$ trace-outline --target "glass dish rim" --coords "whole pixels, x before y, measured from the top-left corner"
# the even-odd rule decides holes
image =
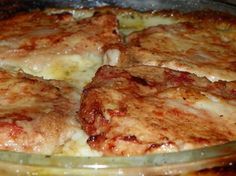
[[[35,167],[51,167],[61,169],[102,169],[111,168],[115,169],[120,168],[148,167],[159,167],[169,165],[186,164],[194,162],[199,162],[209,160],[215,160],[220,159],[225,157],[236,156],[236,141],[232,141],[227,143],[198,149],[188,150],[178,152],[164,153],[153,154],[141,156],[116,156],[88,157],[84,157],[53,155],[48,155],[27,153],[10,151],[0,151],[0,162],[11,164],[22,165],[29,165]]]
[[[142,156],[138,156],[122,157],[118,156],[112,157],[87,157],[65,156],[59,156],[36,154],[18,152],[8,151],[0,151],[0,162],[19,165],[29,165],[35,167],[51,167],[61,169],[78,169],[82,168],[91,169],[99,169],[112,168],[116,169],[118,168],[153,167],[151,166],[160,167],[166,165],[186,164],[187,163],[202,161],[212,159],[219,159],[225,157],[232,156],[236,156],[236,140],[228,143],[219,145],[212,146],[204,148],[183,151],[179,152],[154,154]],[[230,8],[236,9],[236,7],[232,7]],[[224,6],[230,7],[229,5]]]

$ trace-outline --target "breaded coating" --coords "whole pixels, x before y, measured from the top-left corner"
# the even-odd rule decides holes
[[[92,148],[102,152],[106,155],[116,155],[127,156],[166,152],[173,152],[210,146],[218,144],[222,144],[236,139],[236,82],[224,82],[222,81],[213,83],[204,78],[199,78],[192,74],[170,70],[170,69],[147,66],[142,66],[121,68],[108,66],[103,66],[98,71],[92,82],[84,90],[82,95],[81,106],[78,118],[83,128],[89,136],[88,143]]]
[[[1,69],[0,74],[0,150],[8,150],[20,152],[24,152],[46,154],[52,154],[55,149],[64,143],[72,136],[76,129],[80,127],[79,123],[76,122],[76,112],[79,108],[79,104],[78,95],[76,91],[65,83],[58,81],[46,81],[40,78],[34,77],[21,72],[9,72]]]
[[[127,45],[125,50],[119,61],[119,65],[123,66],[140,65],[158,66],[186,72],[193,73],[200,77],[206,77],[212,81],[216,81],[220,80],[231,81],[236,80],[236,26],[230,23],[216,24],[208,22],[200,22],[198,21],[194,23],[190,22],[186,22],[168,25],[161,25],[154,27],[148,28],[140,32],[130,34],[127,38]]]
[[[98,67],[102,65],[102,59],[104,52],[104,48],[109,48],[109,45],[119,43],[121,39],[117,31],[118,24],[115,15],[111,14],[96,14],[91,17],[79,20],[75,19],[72,14],[66,12],[59,14],[50,14],[50,15],[40,11],[33,11],[35,12],[20,14],[12,18],[0,21],[0,65],[9,68],[15,67],[23,70],[27,73],[42,77],[46,79],[52,79],[65,80],[81,88],[88,83],[96,71]]]

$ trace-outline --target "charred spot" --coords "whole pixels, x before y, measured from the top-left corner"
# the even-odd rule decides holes
[[[145,79],[138,77],[132,76],[131,79],[133,81],[144,86],[148,86],[149,85],[147,81]]]
[[[95,11],[93,15],[94,16],[101,16],[103,14],[99,11]]]
[[[146,150],[145,151],[145,152],[149,152],[153,150],[154,149],[156,149],[160,147],[162,145],[160,144],[152,143],[154,144],[150,144]]]
[[[129,136],[124,136],[123,139],[125,141],[134,142],[139,143],[139,142],[136,136],[134,135],[127,135]]]
[[[106,137],[104,135],[100,134],[99,135],[95,135],[91,136],[87,139],[87,143],[91,146],[95,148],[96,148],[96,146],[106,140]]]
[[[114,34],[117,34],[117,31],[115,29],[111,32]]]
[[[62,12],[64,13],[54,14],[54,16],[56,16],[59,21],[68,21],[72,19],[72,14],[68,12]]]
[[[154,143],[155,144],[151,144],[149,147],[149,149],[158,148],[162,145],[158,144]]]

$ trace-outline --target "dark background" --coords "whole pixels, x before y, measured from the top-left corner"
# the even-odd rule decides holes
[[[175,9],[183,11],[187,11],[207,9],[218,10],[230,13],[236,15],[236,0],[0,0],[0,18],[4,18],[11,15],[16,13],[16,12],[29,10],[37,8],[54,7],[59,8],[63,8],[67,7],[71,8],[92,7],[96,6],[113,5],[124,7],[130,7],[142,11],[152,10],[171,9]]]

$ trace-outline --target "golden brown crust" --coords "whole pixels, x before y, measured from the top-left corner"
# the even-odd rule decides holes
[[[235,31],[236,17],[222,12],[205,11],[186,13],[175,11],[163,11],[142,13],[127,9],[104,7],[93,9],[79,9],[78,13],[86,12],[88,16],[75,18],[70,11],[62,10],[58,13],[48,10],[49,14],[38,11],[30,13],[19,14],[13,18],[0,21],[0,64],[4,66],[9,65],[21,68],[28,72],[48,78],[67,79],[71,82],[75,78],[82,81],[81,73],[87,71],[80,68],[81,74],[75,74],[74,65],[70,65],[67,70],[62,70],[65,75],[56,77],[54,73],[49,76],[45,76],[45,67],[54,67],[56,62],[61,64],[60,69],[66,67],[61,61],[72,63],[79,57],[85,55],[87,60],[91,53],[101,58],[106,50],[117,48],[124,54],[119,66],[136,65],[151,65],[168,67],[172,64],[177,68],[183,68],[190,72],[202,70],[199,76],[216,77],[225,80],[235,80],[236,65],[235,56]],[[236,139],[235,114],[236,85],[234,81],[228,83],[222,82],[211,83],[204,79],[200,79],[190,74],[152,67],[142,66],[138,67],[122,68],[101,67],[93,81],[84,91],[79,117],[84,129],[90,136],[88,142],[92,148],[102,151],[106,155],[137,155],[161,152],[177,151],[224,143]],[[28,152],[51,154],[55,148],[64,143],[71,135],[76,127],[66,122],[73,120],[78,107],[78,100],[73,97],[78,94],[66,84],[56,81],[47,81],[20,73],[16,74],[0,70],[0,81],[1,102],[0,111],[0,149]],[[118,31],[117,19],[120,20],[119,29],[141,30],[146,27],[155,25],[159,26],[147,29],[139,33],[134,33],[128,37],[128,44],[124,45]],[[186,43],[194,44],[188,50],[179,52],[175,47],[174,37],[181,37],[179,46],[184,48]],[[154,17],[161,17],[160,23],[157,19],[154,23],[144,23]],[[210,60],[200,61],[205,55],[210,56]],[[161,25],[164,18],[164,23],[179,23],[174,25]],[[61,60],[58,56],[67,56]],[[198,58],[199,51],[202,58]],[[56,71],[60,70],[55,66]],[[154,36],[160,34],[164,36]],[[72,56],[71,61],[68,56]]]
[[[142,66],[137,67],[121,68],[104,66],[98,70],[92,82],[85,89],[82,96],[81,107],[79,114],[79,119],[83,128],[90,137],[88,142],[91,147],[102,152],[106,155],[139,155],[151,153],[177,151],[202,147],[223,143],[236,139],[235,120],[236,82],[229,83],[223,82],[212,83],[205,79],[197,78],[196,76],[183,72],[176,72],[171,70],[154,67]],[[223,108],[220,108],[221,104],[225,104]],[[218,111],[214,111],[217,107]]]
[[[97,42],[99,44],[101,43],[105,45],[112,43],[118,43],[120,39],[116,32],[117,28],[117,24],[116,17],[111,14],[100,14],[96,15],[92,18],[88,18],[80,21],[76,21],[70,13],[66,12],[60,14],[56,14],[48,15],[44,13],[39,11],[35,11],[35,12],[19,14],[16,16],[9,19],[0,21],[2,26],[1,31],[0,40],[8,40],[8,38],[10,43],[12,39],[19,39],[17,48],[13,49],[20,49],[28,51],[50,47],[57,46],[61,44],[65,44],[60,42],[67,40],[70,40],[70,36],[76,35],[80,35],[85,41],[90,39]],[[82,42],[77,44],[83,44]],[[76,47],[74,50],[76,51]],[[14,26],[14,28],[11,27]]]
[[[235,38],[236,34],[236,28],[232,26],[217,26],[211,26],[211,23],[203,24],[198,22],[192,23],[188,22],[179,23],[170,25],[161,25],[154,27],[148,28],[140,32],[134,33],[128,36],[127,40],[128,42],[126,51],[121,58],[119,64],[123,66],[130,65],[148,65],[166,67],[171,69],[193,73],[201,77],[206,77],[212,81],[224,80],[231,81],[236,79],[236,42]]]
[[[47,154],[52,154],[55,149],[69,139],[75,130],[80,125],[78,124],[73,125],[69,123],[75,118],[75,113],[78,109],[78,100],[76,97],[77,93],[70,87],[66,84],[58,81],[47,81],[21,73],[16,73],[0,70],[0,90],[1,94],[0,99],[0,135],[1,139],[0,144],[0,149],[5,150],[9,150],[21,152],[25,152]]]
[[[79,20],[76,20],[70,13],[66,12],[58,14],[53,14],[49,15],[40,11],[33,11],[35,12],[21,14],[6,20],[0,21],[1,28],[0,31],[0,64],[5,67],[8,66],[12,66],[21,69],[27,73],[42,77],[46,79],[51,79],[68,80],[70,83],[76,80],[78,84],[83,86],[90,78],[94,74],[94,70],[98,68],[102,63],[102,59],[104,52],[104,48],[108,48],[109,45],[119,43],[121,39],[117,31],[118,24],[115,15],[111,14],[96,14],[91,17]],[[83,80],[78,80],[78,75],[83,75]]]

